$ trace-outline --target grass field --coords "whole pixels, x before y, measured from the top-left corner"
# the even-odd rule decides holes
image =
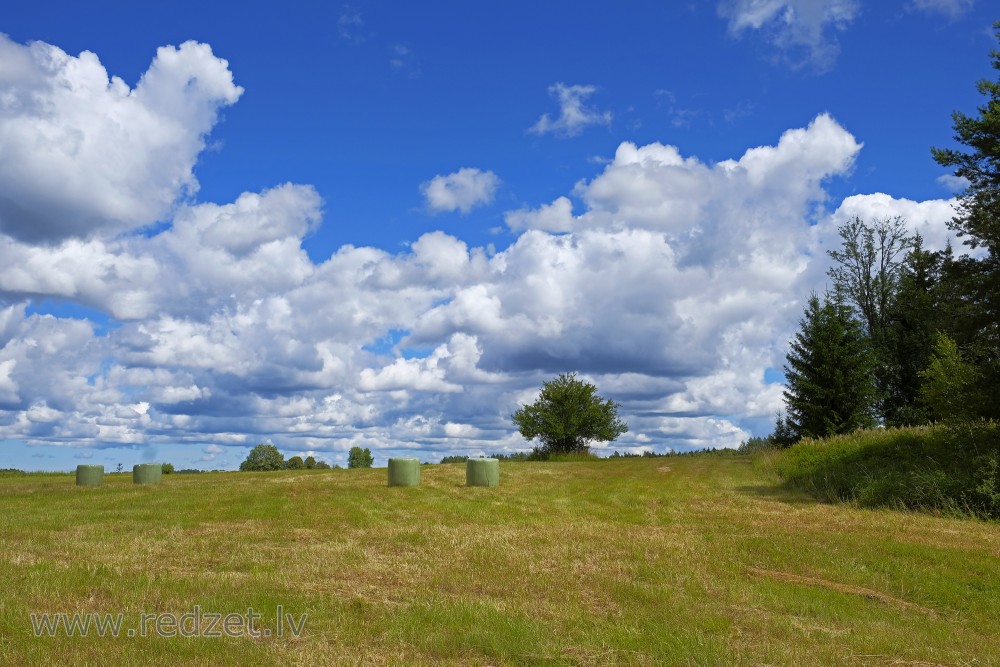
[[[772,473],[743,456],[697,456],[570,463],[507,463],[498,489],[464,487],[464,465],[424,466],[420,488],[386,488],[386,469],[170,475],[158,486],[134,487],[130,475],[107,475],[101,489],[76,488],[70,475],[0,476],[0,664],[9,665],[862,665],[1000,665],[1000,524],[821,503],[779,488]],[[262,614],[253,627],[271,636],[198,637],[125,635],[128,628],[138,634],[143,614],[177,618],[197,607],[200,614]],[[31,614],[124,614],[120,636],[34,635]],[[298,637],[274,619],[279,606],[293,623],[304,622]]]

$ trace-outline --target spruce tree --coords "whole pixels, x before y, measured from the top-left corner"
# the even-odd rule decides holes
[[[944,269],[952,253],[950,245],[943,251],[928,251],[923,248],[922,240],[918,235],[907,258],[889,311],[882,363],[887,370],[885,394],[881,397],[882,414],[885,426],[902,426],[926,423],[930,417],[918,398],[923,381],[921,373],[929,364],[937,333],[954,321],[953,313],[956,303],[943,292]]]
[[[823,303],[814,293],[810,298],[799,330],[792,343],[784,369],[788,386],[784,393],[788,421],[797,437],[823,437],[845,433],[874,425],[875,387],[873,373],[874,363],[868,341],[859,322],[851,317],[849,308],[839,299],[824,298]]]

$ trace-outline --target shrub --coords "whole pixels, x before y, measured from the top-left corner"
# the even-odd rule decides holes
[[[161,474],[165,475],[174,473],[175,471],[173,464],[169,463],[163,463],[161,467]]]

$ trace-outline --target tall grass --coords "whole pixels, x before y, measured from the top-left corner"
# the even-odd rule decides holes
[[[773,465],[788,487],[808,492],[825,501],[850,501],[864,507],[884,507],[914,509],[954,515],[969,515],[986,519],[1000,519],[1000,425],[989,422],[898,429],[861,431],[848,435],[819,440],[806,440],[787,450],[770,454]]]

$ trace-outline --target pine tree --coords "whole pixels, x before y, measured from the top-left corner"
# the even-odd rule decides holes
[[[849,432],[874,425],[875,388],[873,374],[874,363],[868,342],[860,324],[850,316],[850,309],[839,300],[832,301],[827,297],[821,302],[815,294],[810,297],[801,326],[792,343],[785,367],[787,386],[784,394],[789,422],[797,437],[822,437]]]
[[[976,258],[964,256],[951,265],[949,274],[959,288],[959,297],[969,317],[949,330],[972,364],[978,368],[978,392],[983,398],[981,416],[1000,418],[1000,293],[1000,78],[995,81],[984,79],[977,83],[977,91],[987,99],[979,108],[977,117],[957,111],[952,114],[955,140],[970,150],[932,148],[933,157],[941,166],[954,167],[954,175],[965,179],[968,185],[959,198],[958,212],[949,225],[968,247],[986,249],[986,255]],[[1000,72],[1000,50],[991,50],[992,67]],[[1000,21],[994,24],[995,36],[1000,40]]]

